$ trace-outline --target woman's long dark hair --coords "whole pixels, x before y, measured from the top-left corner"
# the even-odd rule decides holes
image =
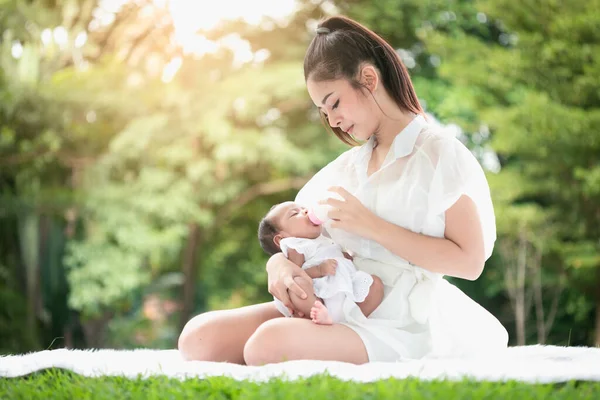
[[[407,70],[399,56],[389,44],[377,34],[360,24],[344,16],[336,16],[325,19],[318,25],[319,29],[309,46],[304,59],[304,72],[305,80],[311,79],[318,82],[346,78],[357,90],[363,86],[356,80],[361,63],[368,62],[378,68],[384,87],[402,110],[418,114],[423,113]],[[333,133],[346,144],[353,145],[359,144],[353,138],[338,127],[332,127]],[[329,127],[326,117],[321,113],[321,118],[325,125]]]

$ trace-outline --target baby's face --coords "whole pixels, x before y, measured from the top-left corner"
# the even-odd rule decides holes
[[[284,237],[294,237],[312,239],[317,238],[321,233],[321,227],[312,223],[308,217],[308,210],[293,202],[286,202],[278,205],[271,211],[274,221],[281,230]]]

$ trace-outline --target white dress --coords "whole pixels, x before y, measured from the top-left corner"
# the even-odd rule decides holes
[[[305,260],[301,268],[305,269],[316,266],[326,260],[333,259],[337,261],[336,275],[327,276],[313,279],[313,287],[316,296],[324,300],[324,304],[327,308],[334,322],[344,322],[343,304],[346,298],[353,302],[363,302],[367,296],[373,281],[371,275],[357,270],[352,262],[344,257],[342,247],[323,235],[315,239],[298,238],[292,237],[281,239],[280,246],[282,253],[287,257],[290,248],[304,255]],[[284,315],[290,317],[289,311],[279,300],[275,299],[278,310]]]
[[[297,203],[308,206],[327,196],[327,189],[332,186],[342,186],[356,197],[369,209],[383,219],[412,231],[435,237],[443,237],[445,229],[445,212],[463,195],[469,196],[476,204],[483,231],[486,259],[491,255],[496,237],[495,218],[488,184],[481,166],[467,148],[457,139],[437,131],[418,115],[395,139],[381,168],[369,177],[367,171],[373,145],[373,140],[347,151],[321,170],[301,189],[296,198]],[[375,242],[330,226],[327,222],[324,233],[352,254],[357,269],[380,277],[384,284],[384,299],[380,305],[367,319],[353,301],[344,302],[345,324],[358,333],[365,345],[370,361],[392,361],[445,355],[462,356],[506,349],[508,340],[507,331],[493,315],[444,279],[442,274],[432,272],[411,264]]]

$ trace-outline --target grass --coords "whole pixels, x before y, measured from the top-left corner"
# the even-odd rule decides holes
[[[466,399],[600,399],[600,382],[570,382],[562,384],[529,384],[517,382],[500,383],[465,381],[461,382],[439,381],[425,382],[414,379],[400,380],[391,379],[364,384],[343,381],[324,375],[315,376],[308,379],[289,382],[274,380],[264,383],[241,382],[228,378],[190,379],[182,381],[165,377],[155,377],[148,379],[130,379],[119,377],[86,378],[68,371],[53,369],[18,378],[0,379],[0,399],[162,399],[258,399],[262,400],[279,399],[342,399],[346,400],[361,399]]]

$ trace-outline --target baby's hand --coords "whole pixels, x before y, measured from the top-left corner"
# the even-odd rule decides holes
[[[319,265],[320,271],[323,277],[324,276],[331,275],[335,275],[337,267],[338,264],[336,260],[332,259],[330,259],[323,262]]]

